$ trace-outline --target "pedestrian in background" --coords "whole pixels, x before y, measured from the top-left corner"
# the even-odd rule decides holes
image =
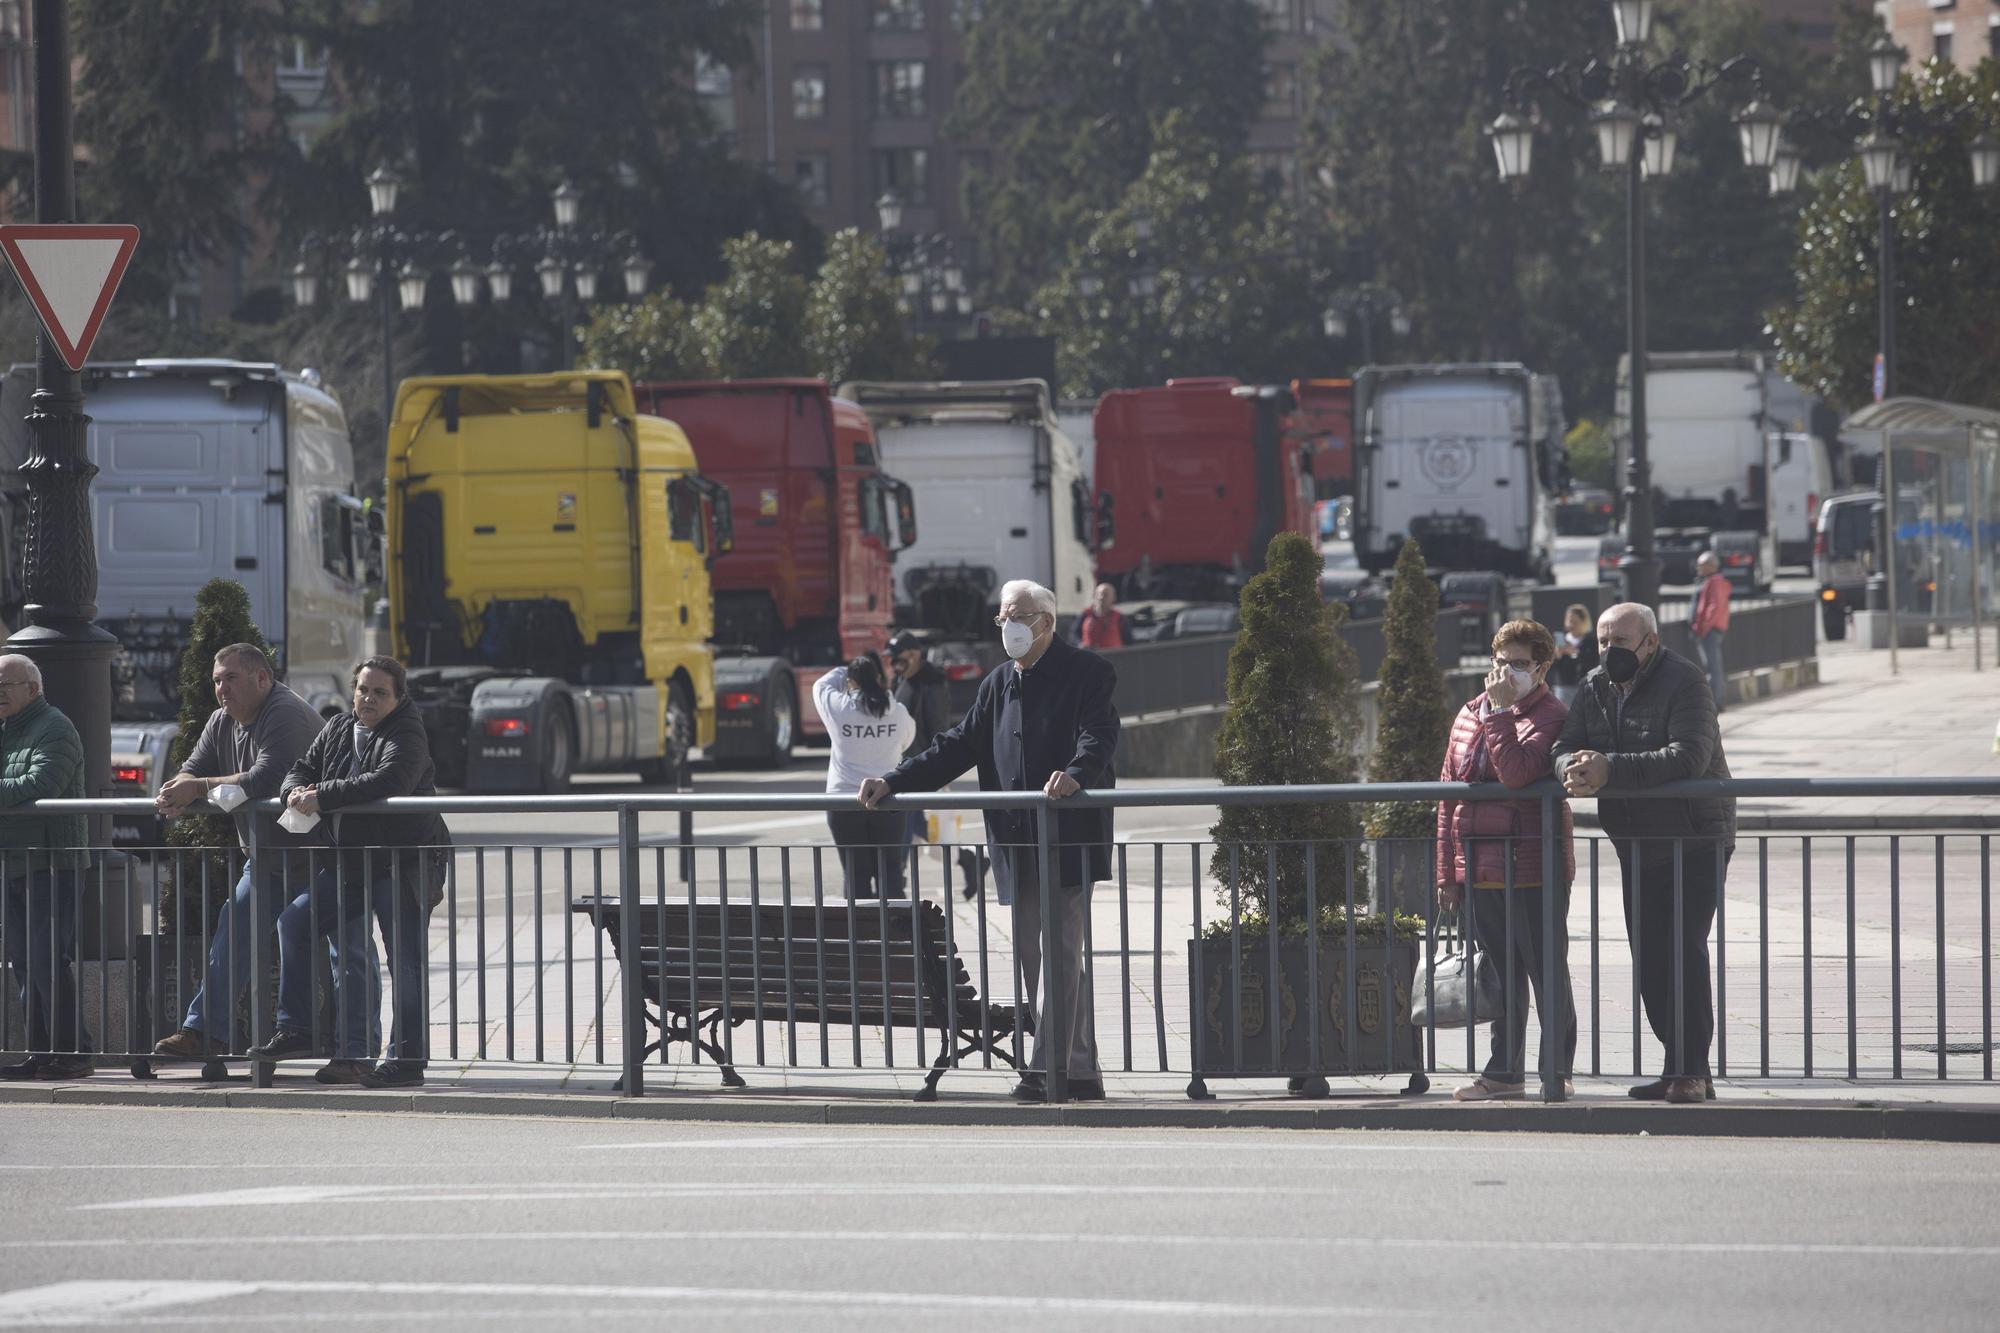
[[[1076,626],[1079,646],[1093,650],[1100,650],[1122,648],[1126,644],[1123,614],[1115,609],[1116,591],[1110,583],[1099,583],[1094,590],[1092,603],[1079,616]]]
[[[821,677],[814,685],[814,702],[832,747],[826,783],[827,793],[850,794],[870,777],[896,765],[915,738],[916,726],[907,707],[890,696],[880,662],[871,655],[863,655]],[[908,825],[901,811],[839,809],[828,812],[828,825],[841,856],[847,898],[903,897]]]
[[[1562,1080],[1567,1097],[1576,1044],[1576,1021],[1568,968],[1567,916],[1574,865],[1571,811],[1564,801],[1560,829],[1562,861],[1552,876],[1542,863],[1541,802],[1527,798],[1519,801],[1440,801],[1438,813],[1438,901],[1447,911],[1470,905],[1473,936],[1507,985],[1504,1010],[1493,1025],[1490,1056],[1480,1076],[1452,1094],[1461,1101],[1518,1097],[1526,1093],[1525,1038],[1530,990],[1543,1029],[1539,1069]],[[1546,628],[1531,620],[1504,623],[1492,641],[1493,664],[1481,693],[1463,707],[1454,720],[1440,781],[1473,783],[1498,781],[1511,788],[1523,788],[1552,777],[1551,752],[1569,712],[1545,685],[1556,656],[1555,641]],[[1554,936],[1544,935],[1545,895],[1553,897]],[[1553,959],[1557,989],[1544,995],[1545,972]]]
[[[1693,601],[1691,629],[1700,653],[1717,714],[1724,711],[1726,699],[1726,676],[1724,660],[1724,639],[1729,626],[1730,583],[1720,572],[1719,562],[1713,551],[1703,551],[1697,559],[1698,586]]]
[[[288,809],[304,819],[326,819],[334,853],[318,870],[310,891],[295,898],[278,920],[280,961],[278,1031],[252,1055],[273,1061],[310,1054],[311,951],[321,936],[333,937],[341,987],[368,1003],[337,1005],[335,1058],[321,1071],[322,1081],[354,1081],[371,1088],[415,1087],[424,1083],[428,1049],[427,961],[429,916],[443,896],[450,836],[439,814],[341,814],[348,807],[399,797],[435,795],[435,773],[423,720],[409,698],[406,669],[392,656],[366,658],[353,673],[353,710],[329,721],[287,775],[280,794]],[[381,981],[368,953],[371,916],[389,957],[394,1000],[387,1059],[372,1065]]]
[[[888,641],[887,654],[894,679],[893,698],[909,712],[914,724],[914,735],[904,751],[904,757],[922,751],[934,736],[950,725],[949,684],[942,671],[928,661],[925,642],[909,631],[899,631]],[[931,841],[928,813],[923,810],[906,811],[907,840],[911,845],[910,864],[913,875],[919,848]],[[973,897],[974,889],[972,874],[968,868],[966,897]],[[959,849],[962,863],[973,855],[970,849]]]
[[[1567,708],[1572,705],[1582,679],[1599,664],[1599,654],[1593,622],[1588,607],[1573,603],[1565,610],[1563,632],[1554,638],[1556,659],[1547,677],[1547,683],[1559,701]]]
[[[213,658],[211,682],[217,704],[181,771],[161,786],[155,806],[166,818],[181,816],[225,787],[239,787],[243,803],[231,812],[246,861],[230,900],[223,905],[211,936],[206,981],[191,998],[181,1027],[154,1046],[155,1057],[202,1061],[227,1053],[233,1045],[236,1007],[250,982],[255,924],[270,929],[313,872],[306,849],[322,841],[315,833],[294,834],[282,828],[276,815],[251,813],[247,803],[275,798],[287,774],[323,727],[322,719],[308,702],[276,678],[272,659],[255,644],[239,643],[221,649]],[[348,1004],[366,1004],[366,996],[348,996]],[[253,821],[258,852],[251,856]]]
[[[1040,791],[1052,801],[1115,785],[1113,761],[1121,727],[1113,701],[1115,671],[1107,660],[1057,637],[1055,593],[1026,579],[1003,584],[997,625],[1009,660],[987,674],[969,711],[920,754],[859,785],[859,799],[870,810],[887,794],[936,790],[975,767],[982,791]],[[1075,1099],[1099,1099],[1105,1095],[1092,1020],[1094,1003],[1083,950],[1093,884],[1110,877],[1111,811],[1095,807],[1058,810],[1053,831],[1055,883],[1047,886],[1050,909],[1059,916],[1061,953],[1050,958],[1051,985],[1059,990],[1067,1019],[1063,1032],[1035,1020],[1035,1069],[1024,1073],[1013,1095],[1022,1100],[1041,1100],[1046,1092],[1042,1069],[1053,1041]],[[1011,901],[1017,976],[1031,1014],[1034,1010],[1045,950],[1041,875],[1035,826],[1025,811],[992,809],[984,814],[996,875]]]
[[[1639,603],[1621,603],[1608,608],[1598,620],[1601,666],[1585,680],[1554,750],[1556,772],[1573,798],[1598,797],[1598,815],[1620,859],[1627,927],[1646,1017],[1664,1052],[1662,1077],[1629,1090],[1634,1098],[1690,1103],[1714,1098],[1708,1059],[1715,1023],[1707,944],[1735,841],[1736,809],[1733,796],[1625,800],[1619,794],[1683,779],[1729,777],[1713,699],[1699,666],[1661,646],[1655,613]]]
[[[6,959],[17,987],[30,1055],[24,1062],[0,1068],[0,1079],[69,1080],[94,1074],[93,1044],[79,1014],[73,968],[82,868],[86,860],[87,824],[81,813],[0,818],[0,862],[4,862],[4,889],[0,889],[0,929],[5,935]],[[0,809],[48,798],[81,798],[85,795],[83,750],[75,726],[43,696],[40,667],[22,654],[0,655]]]

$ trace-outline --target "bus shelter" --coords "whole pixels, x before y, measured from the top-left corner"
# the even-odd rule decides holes
[[[1878,483],[1892,539],[1880,544],[1879,565],[1886,577],[1892,673],[1896,668],[1897,628],[1910,619],[1946,630],[1967,625],[1973,635],[1975,671],[1983,666],[1980,631],[1994,617],[1995,547],[2000,531],[2000,466],[2000,412],[1961,404],[1898,396],[1858,410],[1843,422],[1840,436],[1856,449],[1879,449]]]

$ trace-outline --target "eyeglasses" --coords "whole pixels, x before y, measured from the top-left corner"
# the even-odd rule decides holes
[[[1493,660],[1500,665],[1523,671],[1532,671],[1537,664],[1531,659],[1511,659],[1500,657],[1496,655]]]
[[[25,689],[34,683],[28,680],[0,680],[0,691]]]
[[[1014,617],[1003,615],[996,616],[993,622],[996,628],[1005,626],[1011,620],[1019,620],[1025,623],[1039,618],[1046,613],[1034,612],[1024,616]]]

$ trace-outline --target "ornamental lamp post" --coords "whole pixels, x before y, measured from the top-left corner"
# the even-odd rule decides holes
[[[1594,56],[1542,70],[1518,67],[1508,77],[1503,110],[1488,128],[1501,181],[1515,183],[1526,180],[1532,160],[1532,95],[1546,90],[1588,111],[1602,168],[1626,177],[1628,325],[1628,423],[1626,552],[1620,562],[1628,600],[1651,605],[1658,600],[1660,566],[1654,546],[1646,410],[1645,208],[1642,182],[1671,173],[1676,145],[1671,115],[1730,78],[1747,78],[1755,90],[1762,82],[1756,61],[1740,55],[1715,65],[1675,56],[1656,62],[1648,54],[1654,8],[1651,0],[1609,0],[1617,47],[1608,60]],[[1777,113],[1755,96],[1735,118],[1745,165],[1762,171],[1774,168],[1783,124]]]

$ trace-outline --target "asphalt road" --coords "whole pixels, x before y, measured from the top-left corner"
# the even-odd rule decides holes
[[[772,1128],[440,1116],[0,1106],[0,1324],[577,1328],[610,1320],[678,1328],[921,1329],[1292,1327],[1523,1327],[1651,1329],[1991,1329],[2000,1276],[2000,1150],[1945,1145],[1284,1132]]]

